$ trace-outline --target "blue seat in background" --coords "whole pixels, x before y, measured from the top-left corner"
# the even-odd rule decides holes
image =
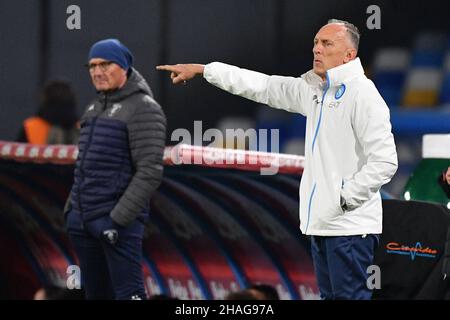
[[[390,71],[380,71],[375,74],[374,78],[374,82],[377,88],[389,107],[393,107],[398,106],[401,96],[403,86],[405,78],[405,72],[401,70],[395,70]]]
[[[443,104],[450,104],[450,72],[447,72],[444,76],[440,94],[440,102]]]
[[[373,81],[386,102],[391,108],[399,105],[402,91],[410,61],[410,52],[408,49],[400,47],[385,47],[387,48],[382,48],[376,52],[373,64]]]
[[[449,48],[445,59],[444,66],[444,71],[442,84],[440,92],[440,103],[447,106],[447,109],[449,105],[450,107],[450,36],[449,39]]]
[[[290,115],[288,126],[289,127],[287,133],[286,140],[283,144],[282,152],[285,153],[291,154],[304,155],[305,153],[304,149],[305,145],[305,137],[306,121],[306,117],[299,114],[294,114],[294,113]]]
[[[303,116],[299,114],[292,114],[290,119],[289,128],[288,132],[289,138],[303,138],[305,137],[306,123],[306,117]]]
[[[434,67],[441,68],[443,63],[444,57],[444,52],[442,51],[433,51],[423,50],[413,51],[411,63],[411,67]]]
[[[446,48],[447,35],[443,33],[437,32],[429,32],[422,32],[416,35],[414,43],[412,50],[412,57],[411,66],[416,67],[442,67],[443,58]]]

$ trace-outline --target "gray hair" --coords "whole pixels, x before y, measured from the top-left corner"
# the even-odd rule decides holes
[[[356,50],[358,51],[360,36],[360,34],[358,28],[354,25],[353,24],[343,20],[335,19],[331,19],[326,23],[330,24],[335,23],[339,24],[343,24],[346,28],[347,32],[349,35],[351,41]]]

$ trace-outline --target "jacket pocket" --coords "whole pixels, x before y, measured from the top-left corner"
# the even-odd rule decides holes
[[[344,213],[341,208],[340,203],[340,199],[342,178],[338,175],[334,175],[326,181],[320,185],[316,191],[317,196],[315,200],[317,205],[318,212],[320,212],[319,218],[321,224],[327,225],[331,223],[335,220],[340,218]]]
[[[332,200],[332,209],[331,207],[333,219],[334,218],[338,218],[344,214],[345,213],[341,206],[341,193],[343,185],[344,180],[340,177],[336,177],[333,181]]]
[[[341,192],[345,184],[345,180],[343,177],[341,180],[341,185],[339,191],[339,208],[342,214],[345,214],[345,210],[344,210],[343,206],[345,199],[342,197]]]

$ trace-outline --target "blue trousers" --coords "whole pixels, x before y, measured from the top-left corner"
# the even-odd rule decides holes
[[[321,298],[328,300],[342,299],[351,300],[371,300],[372,290],[367,287],[367,279],[369,275],[367,272],[368,267],[373,264],[374,252],[379,243],[379,235],[375,235],[371,234],[366,236],[343,236],[333,237],[311,236],[311,249],[314,267],[318,283]]]
[[[102,217],[89,222],[83,223],[78,213],[69,212],[67,215],[66,224],[69,236],[79,260],[81,273],[81,282],[86,294],[86,299],[146,299],[146,294],[144,286],[141,262],[142,258],[142,243],[144,228],[143,223],[137,220],[125,228],[115,224],[109,216]],[[108,238],[105,234],[105,230],[117,230]]]

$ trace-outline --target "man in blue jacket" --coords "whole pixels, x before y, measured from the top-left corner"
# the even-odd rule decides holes
[[[161,182],[163,170],[163,155],[166,133],[166,118],[160,106],[153,98],[151,90],[143,77],[132,67],[133,57],[130,51],[117,39],[107,39],[95,43],[90,49],[87,67],[98,96],[88,107],[81,120],[79,152],[75,167],[74,182],[64,211],[68,232],[80,262],[81,276],[87,299],[146,299],[141,264],[144,222],[149,213],[149,200]]]

